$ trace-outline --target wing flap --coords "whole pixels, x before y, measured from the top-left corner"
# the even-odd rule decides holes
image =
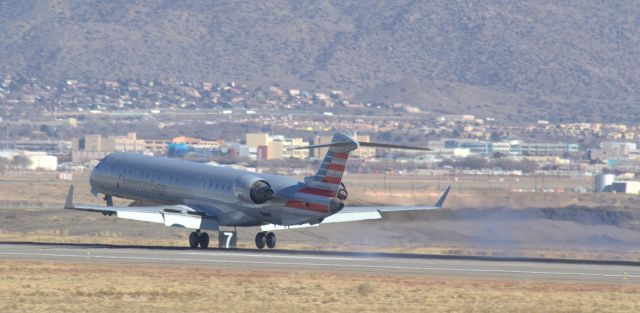
[[[338,213],[330,216],[324,219],[321,223],[313,224],[309,224],[309,223],[297,225],[286,226],[271,224],[261,226],[261,231],[268,231],[290,229],[310,227],[318,226],[324,224],[332,223],[349,222],[369,220],[380,219],[382,218],[380,212],[376,211],[370,211],[366,212],[360,212]]]
[[[262,231],[270,231],[277,230],[301,228],[318,226],[322,224],[332,223],[351,222],[368,220],[381,219],[384,212],[397,212],[420,211],[439,209],[442,207],[451,188],[450,185],[443,193],[434,206],[378,206],[356,207],[346,207],[336,214],[326,217],[321,223],[311,224],[307,223],[305,224],[286,226],[271,224],[261,226]]]
[[[217,219],[205,215],[205,213],[184,205],[174,205],[141,207],[126,207],[106,206],[108,207],[89,205],[75,205],[73,202],[73,195],[74,189],[71,185],[65,205],[65,209],[75,210],[99,213],[106,215],[115,215],[119,218],[131,220],[164,224],[165,226],[187,228],[194,229],[219,230],[219,225]]]

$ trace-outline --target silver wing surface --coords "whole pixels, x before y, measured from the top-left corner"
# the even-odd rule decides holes
[[[205,230],[219,230],[219,225],[217,219],[206,216],[206,213],[184,205],[169,205],[142,207],[130,207],[83,205],[77,205],[73,203],[74,186],[71,185],[66,200],[65,209],[85,211],[99,213],[110,216],[115,214],[119,218],[140,221],[164,224],[166,226]]]
[[[449,192],[452,187],[448,186],[434,206],[380,206],[346,207],[339,212],[326,218],[320,224],[306,224],[286,226],[270,224],[264,225],[260,228],[264,231],[299,228],[318,226],[322,224],[332,223],[347,222],[380,219],[382,218],[382,213],[389,212],[427,211],[426,210],[440,209],[443,205]]]

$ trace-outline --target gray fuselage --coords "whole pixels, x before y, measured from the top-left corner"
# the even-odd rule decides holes
[[[124,152],[107,155],[94,169],[89,180],[94,194],[100,193],[117,197],[154,203],[172,205],[178,204],[188,206],[217,219],[220,225],[229,226],[254,226],[270,223],[281,225],[293,225],[308,222],[313,224],[336,212],[330,209],[325,212],[295,209],[286,206],[289,201],[309,201],[308,197],[315,197],[312,201],[325,203],[329,205],[337,200],[332,197],[321,198],[299,193],[299,189],[308,188],[306,184],[289,177],[256,173],[199,163]],[[258,180],[267,182],[276,195],[271,200],[261,204],[252,203],[248,198],[249,186]]]

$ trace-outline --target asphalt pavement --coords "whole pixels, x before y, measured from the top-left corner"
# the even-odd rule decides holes
[[[5,243],[0,243],[0,260],[32,260],[87,263],[124,264],[141,264],[171,266],[191,266],[204,268],[243,269],[273,271],[320,272],[343,272],[365,274],[459,277],[485,279],[503,279],[584,282],[599,282],[633,284],[640,284],[640,262],[599,261],[595,260],[552,260],[519,258],[461,257],[452,256],[320,251],[252,250],[187,249],[183,248],[109,245],[75,244]]]

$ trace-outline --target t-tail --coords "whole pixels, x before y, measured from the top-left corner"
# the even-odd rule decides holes
[[[328,146],[328,150],[316,174],[308,178],[306,182],[310,187],[328,190],[331,196],[335,196],[341,187],[341,182],[349,155],[353,151],[359,148],[359,143],[351,137],[342,133],[335,133],[330,144],[313,146],[308,147],[324,147]]]
[[[327,190],[330,196],[335,196],[341,187],[341,183],[347,161],[351,152],[361,147],[369,147],[399,149],[416,150],[430,151],[430,149],[426,148],[389,144],[366,142],[359,142],[354,138],[343,133],[336,133],[332,138],[331,143],[306,146],[293,149],[305,149],[329,147],[328,151],[323,160],[319,169],[315,175],[306,178],[305,181],[310,187]]]

